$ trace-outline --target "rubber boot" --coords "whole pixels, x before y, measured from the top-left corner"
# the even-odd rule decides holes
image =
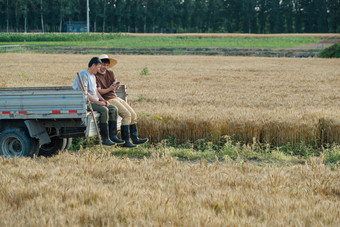
[[[102,140],[102,143],[103,145],[112,146],[116,144],[109,139],[108,128],[108,124],[106,123],[99,123],[100,132]]]
[[[133,148],[137,147],[137,145],[131,143],[130,140],[130,136],[129,125],[121,125],[121,131],[122,139],[126,142],[122,145],[121,145],[122,147]]]
[[[125,143],[125,141],[121,140],[117,137],[117,122],[115,121],[109,121],[109,136],[111,141],[115,142],[115,143],[120,145]]]
[[[142,144],[148,141],[147,137],[146,139],[142,139],[138,138],[138,132],[137,125],[136,123],[131,125],[130,126],[130,135],[132,140],[134,144]]]

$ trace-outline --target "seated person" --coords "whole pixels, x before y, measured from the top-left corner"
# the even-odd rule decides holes
[[[120,84],[117,80],[113,72],[107,68],[110,68],[117,64],[117,61],[111,58],[106,55],[102,55],[98,58],[102,61],[102,65],[96,74],[96,76],[98,91],[106,101],[113,105],[117,107],[119,116],[123,117],[122,118],[121,127],[121,131],[122,139],[126,142],[121,146],[126,147],[136,147],[137,144],[142,144],[148,141],[148,139],[142,139],[138,138],[137,121],[137,115],[133,109],[131,108],[129,104],[117,96],[115,90],[119,90]],[[110,130],[117,130],[116,122],[112,122],[112,128],[110,125]],[[130,137],[131,137],[133,144],[130,141]]]
[[[95,75],[101,66],[102,62],[98,57],[93,57],[88,64],[88,69],[80,72],[80,76],[83,82],[84,87],[92,106],[93,110],[100,112],[100,121],[99,126],[102,139],[103,145],[111,146],[116,144],[115,143],[122,144],[125,142],[118,139],[116,134],[115,136],[113,131],[109,131],[108,124],[109,121],[116,121],[118,116],[118,112],[116,107],[112,105],[101,96],[97,89],[96,80]],[[75,90],[82,90],[82,88],[78,76],[77,76],[72,87]],[[110,139],[112,137],[113,141]]]

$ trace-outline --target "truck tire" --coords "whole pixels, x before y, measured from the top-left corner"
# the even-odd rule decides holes
[[[72,143],[72,138],[67,138],[67,142],[66,145],[65,150],[67,150],[71,147]]]
[[[5,130],[0,134],[0,155],[4,155],[3,156],[12,158],[17,157],[31,157],[34,155],[38,153],[39,149],[38,142],[37,140],[30,137],[28,132],[24,129],[14,128],[10,128]]]
[[[64,150],[67,144],[67,140],[66,138],[58,137],[53,137],[52,136],[51,141],[49,144],[45,144],[41,146],[39,152],[39,156],[43,156],[48,157],[58,154],[59,152]]]

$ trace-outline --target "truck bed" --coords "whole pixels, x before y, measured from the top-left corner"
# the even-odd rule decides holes
[[[0,119],[65,119],[86,118],[87,116],[86,97],[83,91],[74,91],[71,86],[58,86],[56,87],[22,87],[0,88]],[[116,91],[119,97],[126,101],[125,85],[122,85],[120,89]]]
[[[83,91],[75,91],[69,86],[62,86],[60,87],[22,87],[0,88],[0,119],[51,119],[82,118],[86,117],[86,97]]]

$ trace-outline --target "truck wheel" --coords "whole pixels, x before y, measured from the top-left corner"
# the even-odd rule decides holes
[[[66,146],[67,140],[66,138],[58,137],[53,137],[52,136],[51,141],[49,144],[45,144],[41,146],[39,151],[39,155],[47,157],[49,157],[51,156],[59,153],[59,151],[63,151],[64,150]]]
[[[31,157],[35,154],[37,154],[39,150],[38,147],[38,141],[30,137],[28,133],[25,129],[11,128],[4,130],[0,135],[0,155],[2,155],[6,157],[14,158],[15,156],[18,157]]]
[[[72,138],[67,138],[67,142],[66,145],[65,150],[67,150],[71,147],[72,143]]]

